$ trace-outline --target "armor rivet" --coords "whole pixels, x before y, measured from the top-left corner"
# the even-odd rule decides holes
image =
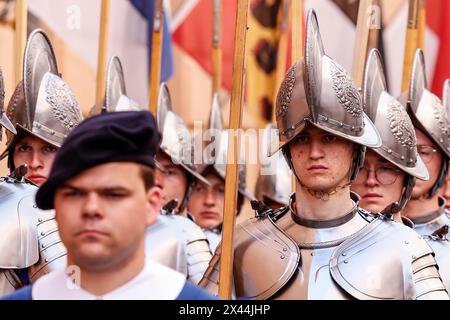
[[[324,117],[324,119],[323,120],[327,122],[328,121],[328,117]]]
[[[48,259],[45,259],[45,263],[48,263],[49,262]]]
[[[37,208],[37,205],[35,204],[34,203],[33,208]]]
[[[51,133],[51,135],[55,135],[55,131],[52,130]]]
[[[387,152],[390,154],[392,153],[392,150],[390,149],[389,148]]]
[[[287,250],[287,248],[283,248],[283,252],[286,252]]]
[[[346,253],[342,253],[342,256],[346,256],[347,254]]]
[[[309,255],[314,256],[315,254],[315,252],[311,252],[311,254]]]
[[[440,142],[443,143],[443,139],[440,139]]]
[[[344,263],[347,264],[348,262],[348,260],[344,260]]]
[[[404,160],[406,158],[403,156],[401,156],[401,159]]]
[[[285,255],[281,255],[280,258],[283,259],[285,258]]]
[[[42,218],[38,218],[38,222],[42,222],[44,220]]]
[[[45,248],[45,244],[42,244],[42,248]]]
[[[341,122],[339,122],[339,127],[343,127],[343,123]]]
[[[409,243],[408,241],[404,241],[404,242],[407,246]]]
[[[415,260],[416,258],[416,256],[412,256],[412,259]]]
[[[351,131],[355,131],[355,127],[353,125],[351,128]]]
[[[41,232],[41,236],[44,236],[45,234],[45,232]]]

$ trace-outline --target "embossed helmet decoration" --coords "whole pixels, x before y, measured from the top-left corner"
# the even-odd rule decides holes
[[[8,131],[13,134],[16,134],[17,132],[14,126],[6,115],[4,111],[4,110],[5,88],[3,74],[1,68],[0,69],[0,125],[6,129]],[[2,139],[2,131],[0,127],[0,142]]]
[[[382,139],[382,144],[380,148],[373,149],[376,153],[396,166],[407,174],[406,188],[399,202],[400,207],[403,208],[407,201],[410,199],[416,178],[423,180],[429,180],[429,175],[428,171],[417,151],[416,138],[413,124],[407,113],[405,108],[400,102],[387,92],[386,82],[380,54],[377,49],[372,49],[369,55],[365,70],[365,74],[363,92],[363,102],[365,107],[365,111],[378,129]]]
[[[417,49],[415,55],[412,70],[410,85],[408,95],[407,111],[416,126],[429,137],[439,148],[443,157],[441,172],[435,184],[429,192],[429,196],[433,195],[443,186],[448,169],[448,162],[450,158],[450,124],[447,113],[439,98],[427,89],[427,84],[424,54],[421,49]]]
[[[18,132],[31,134],[59,148],[66,137],[83,119],[78,102],[72,90],[59,76],[55,57],[51,43],[44,31],[37,29],[30,34],[25,50],[24,61],[23,79],[16,88],[7,108],[7,114],[15,126]],[[9,133],[7,142],[8,146],[7,150],[3,153],[2,158],[12,151],[16,141],[13,135]],[[10,160],[10,170],[12,164]]]
[[[276,102],[276,115],[279,132],[280,148],[288,145],[305,127],[308,123],[318,128],[331,133],[360,145],[360,151],[354,160],[355,165],[351,176],[351,181],[355,178],[363,161],[364,153],[364,147],[370,147],[375,148],[381,146],[381,139],[377,130],[374,125],[363,111],[362,99],[351,78],[343,68],[325,54],[322,42],[317,19],[315,12],[311,9],[308,13],[306,29],[305,57],[304,61],[299,61],[291,67],[281,85]]]

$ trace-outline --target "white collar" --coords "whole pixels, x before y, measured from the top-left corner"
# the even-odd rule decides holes
[[[75,288],[71,280],[66,274],[66,270],[59,270],[46,275],[37,280],[32,287],[32,296],[33,300],[94,300],[98,299],[107,300],[173,300],[178,297],[184,286],[186,280],[185,276],[152,260],[147,259],[144,268],[138,275],[122,286],[102,296],[97,296],[81,288]]]

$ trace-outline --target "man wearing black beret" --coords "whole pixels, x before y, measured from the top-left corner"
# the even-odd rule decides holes
[[[36,194],[36,203],[40,209],[55,209],[61,237],[67,249],[68,268],[64,271],[57,271],[42,277],[31,286],[17,291],[4,299],[52,300],[57,299],[140,299],[144,300],[157,299],[169,300],[178,299],[209,299],[213,298],[200,289],[188,283],[183,275],[146,258],[144,248],[144,240],[147,227],[154,222],[161,207],[161,189],[154,185],[153,173],[155,164],[154,157],[159,147],[160,137],[153,117],[148,111],[107,113],[90,118],[79,125],[67,138],[57,154],[49,177]]]

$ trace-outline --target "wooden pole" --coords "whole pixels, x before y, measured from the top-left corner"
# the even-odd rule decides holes
[[[27,0],[16,0],[15,15],[15,71],[14,75],[15,85],[17,85],[22,79],[23,65],[23,61],[24,51],[27,39]]]
[[[213,24],[212,55],[213,72],[212,74],[213,78],[212,95],[221,90],[222,70],[222,47],[221,49],[222,41],[222,32],[221,27],[222,21],[221,17],[222,13],[222,0],[213,0]]]
[[[157,103],[161,74],[162,49],[163,37],[163,27],[164,19],[163,0],[155,0],[154,3],[153,30],[152,41],[150,73],[149,105],[150,111],[154,114],[156,114],[157,107]]]
[[[110,0],[102,0],[101,5],[100,30],[99,36],[98,59],[97,69],[96,92],[96,105],[103,103],[104,95],[105,95],[106,77],[107,60],[108,44],[109,26],[110,18]]]
[[[303,11],[302,0],[291,0],[291,22],[292,44],[292,65],[297,61],[302,58],[303,54],[303,24],[302,26],[303,20]]]
[[[426,20],[426,0],[419,0],[418,24],[418,47],[423,49],[424,51],[425,47],[425,40]]]
[[[408,15],[405,46],[404,61],[402,79],[402,85],[401,89],[403,93],[409,89],[411,70],[414,57],[416,49],[419,47],[419,34],[418,27],[419,5],[419,0],[409,0]]]
[[[373,4],[371,0],[360,0],[359,5],[358,16],[356,29],[355,42],[353,54],[352,77],[358,89],[361,90],[363,82],[364,74],[364,70],[368,51],[369,35],[369,28],[371,15],[369,11]]]
[[[219,295],[224,299],[231,299],[233,276],[233,257],[234,253],[233,240],[237,203],[238,181],[238,154],[240,149],[239,138],[237,135],[237,129],[241,128],[242,118],[242,108],[244,88],[246,34],[247,36],[247,22],[249,6],[249,0],[238,0],[236,27],[232,85],[230,112],[230,119],[227,164],[224,204],[225,203],[222,235],[221,254],[219,281]]]

